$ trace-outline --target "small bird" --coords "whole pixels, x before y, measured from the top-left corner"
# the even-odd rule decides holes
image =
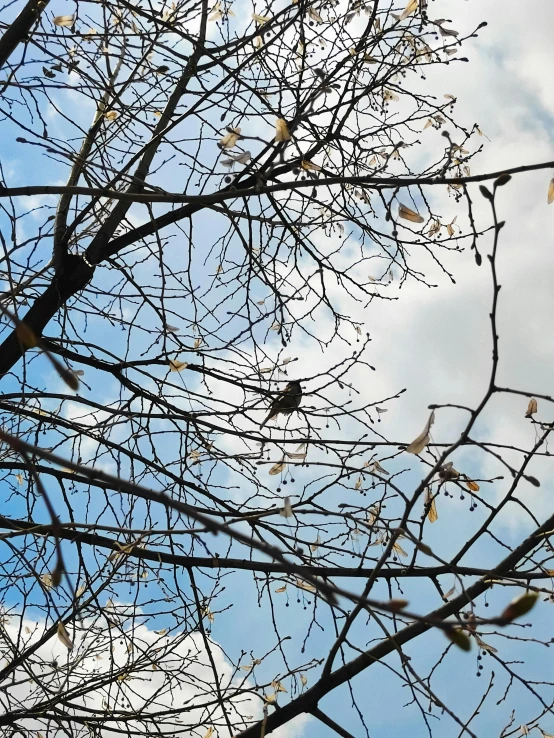
[[[282,392],[272,402],[269,413],[265,419],[260,425],[260,429],[270,420],[280,414],[288,415],[293,412],[299,407],[302,397],[302,389],[299,381],[293,381],[288,383]]]

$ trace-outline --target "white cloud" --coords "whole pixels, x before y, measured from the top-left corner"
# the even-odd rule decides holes
[[[51,702],[58,692],[67,695],[63,713],[68,719],[81,717],[93,724],[98,717],[106,719],[103,736],[117,736],[120,729],[153,730],[169,733],[189,727],[202,737],[211,725],[226,734],[226,721],[216,698],[214,667],[218,677],[221,693],[225,698],[228,718],[237,732],[252,720],[261,718],[263,700],[256,696],[256,688],[248,672],[234,670],[216,641],[208,640],[210,655],[199,632],[166,635],[164,630],[155,631],[144,624],[136,624],[137,620],[146,620],[135,606],[115,602],[104,607],[105,616],[123,624],[110,629],[104,617],[102,624],[88,619],[75,626],[67,625],[67,632],[74,645],[70,652],[60,638],[55,634],[36,649],[45,632],[45,623],[16,615],[5,616],[0,641],[0,650],[9,664],[11,655],[29,649],[34,652],[26,658],[25,667],[16,668],[12,682],[5,682],[0,700],[4,711],[23,711],[16,721],[28,731],[50,731],[56,723],[45,718],[26,715],[43,703],[47,712],[56,712]],[[301,716],[275,733],[280,738],[300,738],[309,716]],[[135,625],[125,626],[123,622],[132,618]]]

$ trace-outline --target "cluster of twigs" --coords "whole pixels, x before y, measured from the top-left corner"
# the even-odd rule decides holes
[[[2,134],[16,153],[18,171],[0,170],[0,234],[4,288],[0,299],[1,525],[0,724],[5,735],[136,736],[154,734],[261,737],[307,713],[344,737],[351,715],[329,714],[322,701],[332,693],[348,695],[353,713],[369,736],[372,709],[355,697],[355,676],[383,667],[408,693],[430,734],[438,710],[467,735],[494,691],[492,675],[476,708],[443,699],[434,682],[472,647],[495,662],[506,684],[502,704],[519,688],[533,696],[531,728],[551,711],[552,683],[531,681],[513,662],[530,643],[549,645],[549,636],[521,636],[522,621],[541,594],[551,599],[553,517],[540,521],[518,495],[522,484],[540,485],[528,468],[533,459],[547,456],[552,423],[535,421],[539,403],[552,398],[498,385],[498,249],[502,231],[496,199],[510,180],[509,172],[472,175],[470,167],[485,138],[477,122],[469,129],[455,120],[455,94],[434,95],[435,68],[465,64],[464,45],[482,26],[459,30],[420,0],[399,8],[387,0],[269,0],[263,7],[225,0],[163,3],[78,0],[69,11],[35,0],[4,24],[0,45]],[[376,397],[366,387],[373,370],[370,338],[361,322],[380,301],[399,301],[404,283],[431,287],[442,278],[454,280],[450,257],[455,252],[490,272],[492,361],[488,387],[476,407],[456,408],[468,417],[459,435],[446,441],[431,435],[438,405],[417,438],[388,438],[380,418],[402,402],[403,388]],[[525,396],[537,438],[529,449],[483,437],[476,427],[494,397],[509,394]],[[470,499],[466,539],[457,547],[428,533],[453,493]],[[303,384],[299,409],[260,429],[268,405],[292,378]],[[515,545],[502,538],[502,513],[511,505],[523,509],[533,528]],[[506,478],[476,478],[483,457],[507,469]],[[482,196],[491,204],[486,226],[478,227],[473,198]],[[408,644],[420,639],[431,646],[419,668]],[[472,471],[456,469],[459,450],[472,451]],[[512,174],[554,166],[544,161],[509,170]],[[484,543],[492,538],[504,552],[495,558]],[[479,603],[488,597],[494,609],[485,615]],[[482,495],[493,483],[497,498]]]

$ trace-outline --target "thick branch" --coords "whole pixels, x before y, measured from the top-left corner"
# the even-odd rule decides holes
[[[307,691],[278,710],[268,717],[265,728],[266,735],[303,713],[312,713],[322,698],[369,667],[392,653],[408,642],[430,630],[433,626],[423,620],[406,627],[390,638],[386,639],[336,670],[325,679],[319,681]],[[464,593],[427,615],[428,620],[444,620],[458,612],[469,603],[489,589],[491,577],[501,576],[512,569],[536,547],[554,527],[554,514],[491,571],[491,573],[466,589]],[[260,738],[261,720],[239,734],[238,738]]]
[[[192,568],[245,570],[269,574],[293,573],[300,576],[308,575],[326,578],[336,577],[353,578],[365,578],[375,575],[377,579],[435,578],[442,575],[477,576],[488,578],[529,581],[533,580],[550,579],[552,575],[545,571],[505,571],[501,577],[495,572],[486,569],[462,566],[451,567],[447,565],[427,567],[418,569],[397,567],[382,568],[376,573],[373,567],[344,567],[317,565],[290,564],[284,565],[277,562],[265,562],[248,559],[192,556],[180,555],[154,549],[148,549],[137,546],[132,548],[126,547],[125,553],[128,558]],[[79,524],[66,524],[57,529],[55,534],[59,538],[73,542],[83,543],[112,551],[121,552],[121,545],[127,545],[127,541],[118,540],[102,535],[81,530]],[[45,525],[31,521],[11,519],[0,514],[0,526],[15,532],[26,532],[43,536],[54,535],[51,524]],[[60,477],[66,477],[78,482],[73,474],[35,465],[35,470],[40,473],[52,473]],[[148,533],[159,535],[159,531],[154,529]]]
[[[21,12],[8,28],[0,39],[0,69],[5,64],[20,43],[26,41],[34,23],[35,23],[47,6],[50,0],[29,0]]]
[[[0,198],[43,195],[80,195],[94,197],[103,197],[130,203],[178,203],[205,206],[236,199],[257,198],[261,195],[276,192],[305,189],[313,189],[314,180],[294,180],[261,187],[253,187],[248,180],[242,189],[225,188],[217,192],[206,195],[194,195],[166,192],[137,192],[130,188],[126,191],[120,191],[109,188],[79,186],[43,185],[0,188]],[[518,166],[498,171],[463,177],[435,177],[431,178],[419,177],[331,176],[323,177],[317,180],[317,186],[362,185],[379,189],[400,188],[410,186],[444,186],[477,183],[496,179],[502,174],[514,174],[553,168],[554,160],[535,164]],[[152,227],[166,216],[161,216],[147,224]],[[129,236],[139,229],[134,229],[121,237]],[[185,216],[181,215],[170,222],[175,222]],[[169,215],[175,215],[180,211],[175,211]],[[154,233],[162,225],[150,232]]]
[[[32,306],[23,318],[23,320],[36,336],[40,336],[45,327],[61,306],[65,304],[68,299],[84,287],[92,277],[94,269],[87,265],[84,260],[79,257],[68,255],[65,267],[59,275],[55,276],[46,290],[37,298]],[[0,378],[6,375],[26,351],[14,329],[0,347]]]

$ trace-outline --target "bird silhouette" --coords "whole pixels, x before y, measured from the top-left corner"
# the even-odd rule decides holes
[[[302,397],[302,389],[299,381],[291,381],[286,386],[282,392],[273,400],[268,415],[260,425],[260,429],[270,420],[280,414],[288,415],[293,412],[299,407]]]

